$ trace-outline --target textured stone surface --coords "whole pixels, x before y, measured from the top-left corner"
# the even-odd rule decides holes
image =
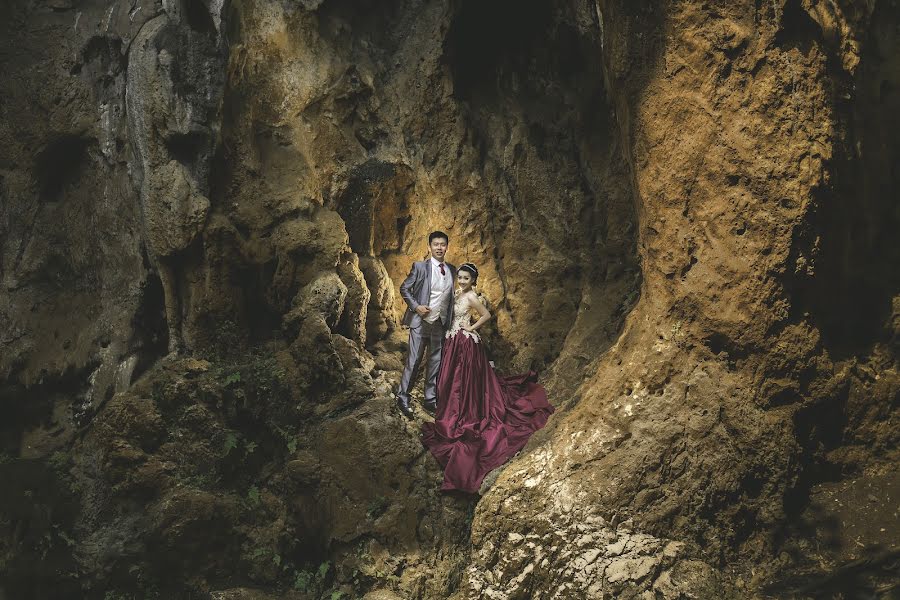
[[[640,301],[629,316],[623,334],[582,389],[582,401],[543,435],[546,443],[507,469],[480,504],[473,525],[473,542],[489,549],[469,569],[484,594],[515,596],[564,582],[573,596],[602,597],[617,585],[612,597],[653,592],[680,598],[666,573],[643,558],[603,570],[581,569],[577,575],[565,575],[574,564],[567,556],[549,554],[544,543],[523,550],[509,541],[506,531],[566,532],[593,518],[630,520],[634,531],[686,544],[680,554],[707,562],[690,585],[717,585],[716,564],[775,554],[781,539],[771,533],[798,516],[794,511],[816,479],[833,468],[851,472],[866,464],[844,461],[853,439],[877,431],[896,441],[896,418],[888,407],[897,395],[895,314],[890,298],[898,290],[894,276],[862,284],[853,271],[894,263],[897,245],[883,245],[887,231],[851,217],[839,190],[865,196],[870,209],[890,219],[885,196],[868,195],[860,178],[887,176],[880,166],[850,166],[857,133],[842,127],[846,120],[865,118],[834,99],[850,92],[846,82],[862,75],[851,66],[883,61],[878,53],[853,57],[860,16],[831,5],[847,39],[822,40],[813,14],[794,2],[763,7],[684,4],[635,6],[612,2],[600,6],[607,41],[605,61],[623,139],[629,148],[641,209],[640,250],[645,268]],[[534,567],[527,580],[502,569],[503,559],[517,552]],[[869,406],[889,411],[868,423],[850,399],[865,389]],[[828,67],[839,47],[849,71],[834,73]],[[886,386],[879,393],[867,372],[874,367]],[[876,246],[861,247],[848,240],[867,235]],[[858,312],[869,302],[879,316]],[[612,561],[608,545],[598,556]]]
[[[889,500],[865,498],[865,515],[884,527],[860,527],[854,544],[829,544],[827,522],[848,512],[820,506],[831,497],[862,504],[862,489],[894,490],[896,478],[900,245],[895,241],[900,71],[897,3],[794,0],[767,2],[570,1],[557,3],[306,0],[163,1],[99,0],[16,0],[0,5],[0,144],[0,339],[1,477],[26,493],[0,502],[0,593],[11,597],[200,596],[219,598],[580,598],[726,598],[829,589],[852,571],[857,590],[880,584],[897,525]],[[485,339],[502,370],[538,368],[559,411],[517,459],[491,476],[480,499],[438,495],[439,470],[417,441],[417,427],[392,412],[391,392],[404,351],[397,286],[436,227],[451,234],[449,260],[480,265],[479,286],[496,314]],[[860,557],[872,568],[858,573],[840,566]]]

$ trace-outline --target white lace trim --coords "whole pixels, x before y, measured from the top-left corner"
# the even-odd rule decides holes
[[[471,339],[476,343],[480,343],[480,336],[475,332],[471,332],[461,329],[461,326],[452,326],[450,330],[447,331],[446,336],[447,339],[451,338],[460,332]]]
[[[460,332],[477,343],[480,343],[480,336],[475,332],[470,332],[462,329],[464,325],[469,327],[472,323],[469,311],[470,308],[468,299],[464,298],[457,298],[454,303],[454,318],[445,336],[448,339]]]

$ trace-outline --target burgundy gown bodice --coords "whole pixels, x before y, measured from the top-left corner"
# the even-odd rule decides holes
[[[487,357],[477,333],[466,332],[461,326],[470,324],[470,303],[466,295],[456,299],[453,322],[446,335],[437,385],[437,409],[435,421],[422,424],[422,441],[444,469],[443,490],[459,490],[472,493],[477,492],[486,474],[504,463],[523,447],[533,433],[544,426],[554,409],[548,402],[546,392],[536,381],[536,373],[503,377],[496,374]]]

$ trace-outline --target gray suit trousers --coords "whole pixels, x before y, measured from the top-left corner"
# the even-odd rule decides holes
[[[427,355],[425,379],[425,401],[436,401],[436,392],[437,378],[440,365],[445,330],[440,318],[433,324],[420,319],[420,325],[410,328],[407,362],[403,372],[398,393],[401,398],[408,402],[410,389],[421,362],[422,357],[427,347]]]

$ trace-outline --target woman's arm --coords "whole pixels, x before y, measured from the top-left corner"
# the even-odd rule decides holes
[[[476,330],[489,320],[491,318],[491,314],[485,306],[480,301],[475,293],[470,291],[468,294],[468,299],[471,307],[476,309],[480,316],[478,320],[470,326],[464,326],[463,329],[467,331],[472,332]]]

